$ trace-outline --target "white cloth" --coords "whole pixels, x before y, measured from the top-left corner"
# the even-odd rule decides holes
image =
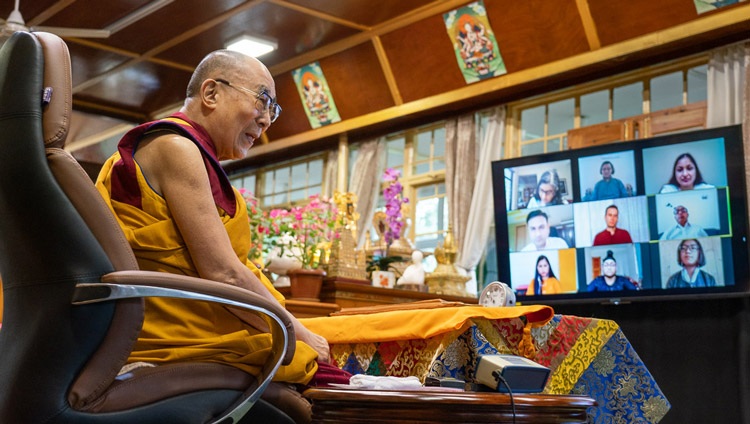
[[[680,191],[680,189],[674,185],[670,184],[665,184],[659,191],[660,194],[671,193],[675,193]],[[693,189],[697,190],[704,189],[711,189],[715,188],[715,186],[704,182],[699,184],[695,185]]]
[[[678,224],[673,227],[669,230],[664,232],[660,238],[660,240],[672,240],[693,238],[706,237],[708,234],[699,226],[688,223],[683,227]]]
[[[341,384],[331,384],[332,386],[344,388],[357,389],[382,390],[418,390],[424,388],[418,378],[414,376],[404,377],[382,376],[377,376],[358,374],[351,376],[349,385]]]
[[[525,246],[521,251],[523,252],[541,250],[567,249],[569,247],[565,240],[561,238],[555,237],[549,237],[546,242],[544,249],[537,249],[536,245],[532,242]]]

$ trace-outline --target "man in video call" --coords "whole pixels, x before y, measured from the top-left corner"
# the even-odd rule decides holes
[[[699,226],[688,223],[689,214],[688,209],[682,205],[675,206],[673,211],[676,225],[670,229],[664,232],[660,238],[660,240],[673,240],[689,238],[693,238],[706,237],[708,234]]]
[[[605,211],[605,218],[606,228],[595,236],[593,242],[593,246],[617,244],[632,243],[632,239],[628,231],[617,227],[619,216],[619,208],[614,204],[607,207]]]
[[[528,214],[526,221],[527,225],[528,236],[531,242],[520,251],[550,250],[553,249],[564,249],[569,247],[563,238],[555,237],[550,237],[550,228],[547,214],[540,210],[534,210]]]
[[[630,278],[616,275],[617,273],[617,263],[611,250],[606,251],[606,257],[601,261],[602,269],[602,274],[590,282],[587,287],[589,292],[598,291],[610,291],[633,290],[637,290],[638,286],[632,282]]]

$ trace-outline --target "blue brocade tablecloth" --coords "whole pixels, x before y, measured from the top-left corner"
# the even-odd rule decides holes
[[[670,404],[639,357],[615,321],[560,315],[555,315],[546,325],[530,329],[535,352],[527,357],[551,369],[550,377],[544,390],[546,394],[581,394],[595,399],[598,405],[589,409],[589,423],[658,423],[670,409]],[[425,339],[388,341],[372,343],[343,343],[331,345],[331,356],[339,367],[351,373],[387,376],[417,376],[423,380],[427,377],[452,377],[472,382],[478,356],[484,354],[507,354],[522,355],[519,345],[524,336],[525,324],[523,318],[494,320],[476,318],[465,328]]]

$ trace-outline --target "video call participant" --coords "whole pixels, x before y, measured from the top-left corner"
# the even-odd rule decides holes
[[[569,203],[563,199],[559,190],[560,181],[556,170],[552,169],[543,173],[538,183],[534,194],[527,204],[526,208],[531,208],[555,205],[565,204]]]
[[[568,244],[562,238],[556,237],[550,237],[550,228],[547,214],[540,210],[534,210],[528,214],[526,221],[529,238],[532,241],[520,251],[548,250],[551,249],[563,249],[568,248]]]
[[[670,193],[687,190],[700,189],[707,189],[714,188],[714,186],[705,182],[700,171],[696,161],[690,153],[683,153],[677,157],[673,165],[673,169],[671,177],[668,183],[662,186],[659,193]]]
[[[612,176],[615,172],[614,165],[609,161],[604,161],[600,167],[600,173],[603,178],[596,183],[593,190],[586,200],[604,200],[625,197],[629,196],[628,190],[622,181]]]
[[[612,251],[608,249],[606,256],[602,262],[602,275],[598,276],[587,285],[588,292],[607,291],[638,290],[638,286],[633,283],[628,277],[620,276],[616,275],[617,271],[617,264]]]
[[[676,223],[676,225],[663,233],[659,240],[674,240],[688,238],[706,237],[708,234],[699,226],[690,224],[688,221],[689,215],[687,208],[681,205],[677,205],[674,209],[674,216]]]
[[[706,263],[706,259],[700,242],[696,239],[687,239],[681,241],[677,249],[677,263],[683,268],[668,278],[667,283],[667,288],[684,288],[707,287],[712,287],[716,286],[715,278],[707,272],[701,269]]]
[[[595,236],[593,243],[594,246],[616,244],[632,243],[632,239],[628,231],[617,227],[619,216],[619,208],[614,204],[607,207],[605,211],[605,218],[606,228]]]
[[[527,295],[541,295],[556,294],[561,293],[560,284],[556,277],[546,256],[540,255],[537,259],[536,264],[535,277],[531,281],[526,292]]]

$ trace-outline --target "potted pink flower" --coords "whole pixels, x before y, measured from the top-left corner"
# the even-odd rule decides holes
[[[327,248],[332,240],[338,237],[336,222],[338,215],[337,209],[331,200],[314,195],[310,197],[308,202],[303,206],[298,206],[287,209],[273,209],[268,214],[268,233],[265,240],[270,249],[267,259],[267,265],[272,271],[274,267],[274,261],[285,260],[291,257],[298,264],[286,273],[290,276],[291,289],[293,298],[317,298],[317,294],[301,294],[294,283],[302,276],[314,276],[315,283],[305,283],[305,286],[316,285],[318,294],[325,272],[318,266],[326,262]]]

